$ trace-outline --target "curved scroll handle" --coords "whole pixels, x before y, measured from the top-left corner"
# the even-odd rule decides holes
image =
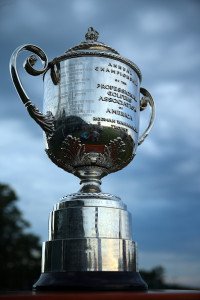
[[[18,74],[16,65],[17,63],[17,58],[20,52],[27,50],[33,52],[34,54],[27,58],[24,64],[25,69],[30,75],[37,76],[44,73],[46,71],[48,64],[48,59],[46,55],[39,47],[33,45],[27,44],[29,45],[24,45],[17,48],[13,53],[10,60],[10,72],[13,82],[18,94],[30,115],[40,126],[45,132],[47,134],[51,134],[53,131],[53,116],[50,111],[45,115],[42,114],[35,105],[34,106],[25,91],[23,87]],[[34,69],[33,67],[35,64],[37,60],[37,56],[39,57],[44,67],[42,69],[38,70]]]
[[[151,113],[150,120],[148,126],[145,130],[143,134],[140,137],[138,143],[138,145],[141,145],[145,139],[147,137],[153,126],[154,121],[155,117],[155,106],[154,101],[151,95],[146,89],[142,88],[140,88],[140,92],[143,96],[140,101],[140,111],[144,110],[147,106],[149,104],[151,108]]]

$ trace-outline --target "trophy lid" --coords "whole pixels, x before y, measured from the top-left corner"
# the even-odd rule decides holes
[[[49,64],[49,68],[50,67],[55,64],[66,59],[84,56],[94,56],[111,58],[115,60],[121,61],[121,62],[126,64],[136,72],[138,76],[140,81],[142,80],[142,75],[140,70],[139,67],[130,60],[120,55],[116,50],[109,46],[103,43],[98,41],[99,34],[93,27],[89,27],[87,32],[85,35],[85,41],[84,41],[77,45],[67,50],[64,54],[59,57],[54,58]]]
[[[99,36],[99,34],[93,27],[89,27],[88,30],[85,35],[85,41],[84,41],[77,45],[67,50],[65,53],[67,53],[71,51],[84,50],[89,50],[104,51],[108,51],[119,55],[119,54],[116,50],[109,46],[101,42],[97,41]]]

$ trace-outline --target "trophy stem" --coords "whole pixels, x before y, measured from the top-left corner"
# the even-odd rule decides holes
[[[100,188],[101,182],[101,180],[92,178],[86,178],[88,179],[83,179],[80,181],[81,189],[78,191],[81,193],[100,193],[101,191],[101,186]]]
[[[96,166],[88,166],[86,167],[82,167],[77,169],[74,175],[75,175],[80,178],[80,183],[81,187],[79,191],[79,193],[101,193],[102,191],[100,185],[101,187],[101,178],[106,175],[107,175],[107,172],[103,169],[100,168]]]

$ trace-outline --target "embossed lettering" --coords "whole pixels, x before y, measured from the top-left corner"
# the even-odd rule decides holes
[[[123,71],[124,72],[128,73],[128,74],[132,75],[132,73],[130,69],[126,68],[123,66],[123,67],[120,65],[109,63],[108,66],[112,68],[118,68],[118,69]]]
[[[132,116],[124,112],[112,109],[107,108],[107,109],[106,113],[115,114],[115,115],[119,115],[126,118],[130,120],[132,120]]]
[[[117,120],[117,124],[119,124],[127,127],[133,130],[137,133],[138,133],[138,131],[135,127],[130,124],[127,123],[120,120]]]
[[[137,111],[135,107],[129,103],[125,102],[125,101],[109,97],[104,97],[100,96],[99,99],[99,101],[103,101],[108,102],[116,103],[116,104],[124,106],[134,111],[135,112]]]
[[[103,67],[95,67],[95,70],[98,71],[105,72],[109,72],[123,77],[132,82],[137,86],[138,85],[137,80],[135,80],[130,76],[132,76],[132,72],[129,69],[116,64],[112,64],[110,63],[109,62],[108,67],[111,67],[111,69]],[[115,69],[122,70],[122,72],[120,71],[115,70]],[[130,75],[127,75],[128,74]]]
[[[105,89],[116,92],[123,94],[124,94],[129,97],[136,101],[137,103],[137,100],[135,96],[131,93],[127,91],[124,89],[117,87],[118,86],[109,85],[99,84],[98,82],[97,87],[98,88]],[[131,103],[131,99],[127,98],[128,97],[124,98],[119,96],[120,97],[118,98],[122,98],[127,101]],[[114,97],[118,97],[118,96],[109,94],[109,91],[108,94],[109,95]]]
[[[111,127],[116,129],[125,131],[125,132],[129,131],[127,129],[119,126],[111,125]]]
[[[106,122],[115,123],[116,121],[116,120],[108,118],[98,117],[93,117],[93,121],[102,122]]]

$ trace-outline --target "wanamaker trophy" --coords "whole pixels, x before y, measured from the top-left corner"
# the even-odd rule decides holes
[[[154,103],[151,94],[145,89],[140,87],[142,77],[140,69],[130,60],[121,56],[116,50],[98,41],[98,33],[91,26],[85,36],[85,41],[68,50],[62,55],[49,62],[46,55],[39,47],[29,44],[21,46],[15,50],[11,57],[10,66],[11,76],[16,89],[30,116],[38,123],[45,133],[45,150],[48,156],[58,167],[77,176],[80,180],[81,187],[79,191],[62,198],[54,207],[49,220],[49,240],[43,243],[42,260],[42,274],[34,286],[35,290],[73,289],[116,290],[146,290],[147,286],[139,274],[137,263],[137,251],[136,244],[132,239],[132,227],[131,216],[126,206],[119,197],[101,191],[101,179],[109,174],[120,170],[127,166],[135,156],[137,147],[144,141],[152,127],[155,115]],[[24,63],[25,70],[31,75],[35,76],[43,74],[44,86],[44,108],[42,114],[32,103],[25,91],[20,80],[16,66],[18,54],[23,50],[27,50],[33,53]],[[140,111],[150,106],[150,113],[148,125],[143,134],[139,134]],[[39,70],[33,67],[39,57],[43,67]]]

